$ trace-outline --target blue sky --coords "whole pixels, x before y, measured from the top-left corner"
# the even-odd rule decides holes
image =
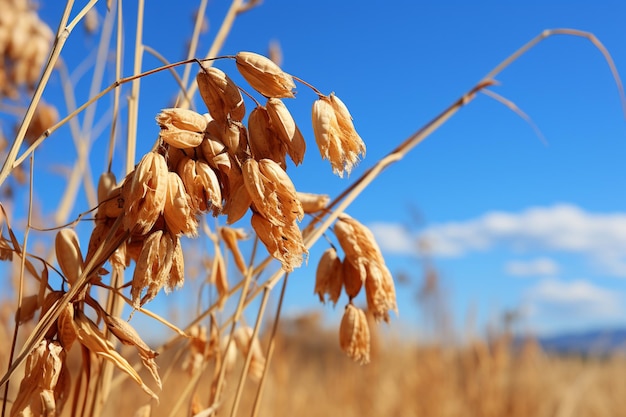
[[[626,324],[626,167],[626,125],[616,85],[601,54],[586,39],[560,36],[547,39],[498,76],[499,85],[491,89],[517,104],[539,126],[547,141],[545,145],[526,122],[503,105],[482,94],[400,162],[387,169],[347,212],[374,230],[392,271],[410,274],[412,283],[398,286],[400,317],[394,321],[417,329],[422,319],[415,302],[415,290],[422,274],[413,247],[426,236],[457,328],[463,328],[469,314],[476,314],[478,329],[510,309],[522,310],[521,328],[545,332],[563,331]],[[353,179],[468,90],[504,58],[545,29],[565,27],[593,32],[612,54],[619,71],[626,75],[626,31],[623,24],[626,8],[622,1],[528,1],[436,2],[390,1],[383,6],[352,1],[303,3],[270,0],[238,18],[222,52],[230,55],[242,50],[265,53],[270,41],[279,41],[284,57],[283,68],[330,94],[332,90],[348,105],[358,130],[367,145],[367,156],[351,175]],[[303,86],[298,86],[298,98],[287,103],[310,146],[302,169],[289,170],[299,190],[336,195],[350,184],[350,178],[338,179],[315,148],[310,121],[310,108],[315,96]],[[185,43],[192,31],[192,2],[179,2],[164,13],[162,3],[147,2],[144,42],[173,62],[184,58]],[[176,85],[166,73],[142,80],[139,135],[141,153],[150,148],[158,132],[153,116],[171,103]],[[323,308],[337,324],[343,308],[320,307],[312,293],[314,268],[325,245],[322,241],[310,252],[309,267],[293,275],[289,285],[286,312],[292,314],[314,308]],[[97,40],[77,32],[71,36],[62,58],[74,69],[97,47]],[[69,136],[54,135],[37,156],[41,164],[75,158]],[[208,4],[209,30],[201,40],[200,51],[208,48],[228,4],[217,1]],[[124,11],[127,21],[126,75],[132,67],[133,5]],[[94,143],[93,172],[104,165],[107,132]],[[41,15],[48,22],[57,22],[62,6],[42,1]],[[79,104],[86,100],[89,83],[89,77],[76,83]],[[234,63],[225,61],[215,64],[237,80]],[[103,118],[112,100],[111,96],[100,101],[98,113]],[[60,84],[54,77],[48,93],[52,102]],[[142,68],[149,69],[161,64],[147,55]],[[188,293],[171,294],[165,301],[182,302]],[[62,177],[47,177],[50,186],[63,187]],[[45,207],[54,210],[55,203],[43,198]],[[112,62],[104,84],[112,82]],[[121,168],[122,151],[115,156]]]

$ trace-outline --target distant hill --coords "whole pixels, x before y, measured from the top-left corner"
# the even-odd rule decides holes
[[[583,332],[569,333],[546,337],[540,337],[538,341],[545,351],[563,354],[583,354],[602,355],[615,352],[620,350],[626,353],[626,328],[613,329],[593,330]]]

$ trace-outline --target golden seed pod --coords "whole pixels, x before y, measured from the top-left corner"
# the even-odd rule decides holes
[[[271,128],[282,142],[285,144],[287,151],[295,165],[299,165],[303,160],[306,148],[306,144],[304,139],[292,116],[283,102],[283,101],[277,98],[269,98],[266,104],[266,108],[269,116]]]
[[[361,223],[346,214],[341,214],[334,226],[334,231],[347,258],[351,260],[355,265],[361,268],[364,263],[371,262],[376,262],[384,264],[384,259],[372,232]]]
[[[162,388],[162,385],[160,377],[158,373],[158,368],[154,359],[158,356],[157,352],[152,350],[141,338],[135,329],[126,321],[114,316],[106,314],[104,317],[107,327],[120,342],[125,345],[134,346],[139,354],[143,364],[149,371],[160,389]]]
[[[12,404],[11,411],[11,416],[48,416],[59,415],[66,397],[64,395],[69,393],[70,387],[63,375],[67,375],[66,352],[58,342],[44,339],[39,342],[32,350],[27,357],[24,372],[17,395]]]
[[[389,310],[398,312],[396,298],[395,288],[391,274],[387,267],[384,264],[372,263],[367,266],[367,276],[365,282],[365,286],[368,309],[372,314],[375,320],[389,322]]]
[[[155,298],[157,293],[168,283],[176,247],[176,243],[170,233],[157,230],[148,235],[145,239],[138,259],[136,265],[131,285],[131,296],[134,308],[138,308]],[[141,295],[145,288],[146,292],[142,298]]]
[[[251,219],[251,223],[256,233],[267,249],[271,256],[280,261],[284,270],[290,273],[295,268],[301,266],[304,255],[308,252],[303,242],[300,230],[295,223],[283,227],[275,226],[260,214],[254,213]]]
[[[204,132],[207,128],[208,122],[205,117],[191,110],[180,108],[163,109],[156,117],[156,120],[161,128],[160,136],[164,142],[174,147],[181,149],[192,148],[200,145],[204,137]]]
[[[191,199],[192,212],[205,212],[212,209],[215,215],[222,210],[222,196],[220,183],[217,175],[206,162],[185,157],[180,162],[178,166],[178,171],[187,192]]]
[[[367,319],[364,311],[349,303],[346,307],[340,326],[340,347],[350,358],[362,365],[370,362],[370,334]]]
[[[242,169],[244,183],[251,197],[256,209],[268,220],[277,226],[284,226],[292,223],[297,220],[301,220],[304,214],[296,193],[295,187],[287,174],[277,163],[270,159],[264,159],[257,161],[251,158],[243,162]]]
[[[78,237],[74,229],[64,228],[57,233],[55,239],[55,250],[58,263],[70,286],[74,284],[81,274],[83,267],[83,258],[80,247]]]
[[[346,256],[344,264],[350,263],[355,269],[352,275],[361,277],[365,286],[368,307],[377,321],[389,321],[389,310],[397,312],[396,295],[392,276],[385,264],[383,257],[371,231],[359,222],[345,214],[341,214],[334,227],[335,234]],[[344,269],[344,278],[351,276]],[[355,277],[355,288],[358,282]],[[345,283],[347,289],[349,284]]]
[[[265,367],[266,362],[258,337],[253,337],[253,329],[247,326],[243,326],[236,329],[233,335],[237,348],[245,358],[249,353],[251,355],[251,359],[248,371],[248,375],[256,381],[260,380]]]
[[[315,139],[323,159],[330,161],[334,173],[342,177],[345,172],[350,173],[353,167],[365,153],[366,149],[364,143],[356,131],[352,122],[352,117],[343,103],[332,93],[330,96],[322,96],[314,102],[312,113],[312,121]]]
[[[229,156],[228,149],[221,140],[211,135],[207,135],[200,145],[200,148],[204,157],[209,165],[214,169],[228,174],[228,173],[232,166],[232,162]]]
[[[192,209],[191,204],[191,198],[187,193],[181,177],[175,172],[167,172],[168,184],[166,198],[163,213],[169,231],[176,236],[183,234],[193,237],[197,236],[197,232],[198,222]]]
[[[290,98],[295,98],[293,91],[295,85],[292,76],[286,73],[277,65],[268,58],[258,54],[250,52],[239,52],[235,58],[238,70],[241,74],[252,87],[261,94],[267,97]]]
[[[327,195],[308,193],[301,192],[297,192],[297,197],[301,204],[304,213],[309,214],[317,213],[326,207],[330,200],[330,197]]]
[[[98,203],[101,204],[110,197],[111,193],[117,186],[116,179],[114,174],[110,172],[104,172],[100,177],[98,183],[97,193],[98,197]]]
[[[244,125],[238,122],[231,122],[224,126],[224,131],[222,137],[223,142],[227,149],[230,156],[235,157],[240,157],[240,159],[246,159],[243,157],[246,153],[248,148],[248,135],[247,130]]]
[[[236,167],[228,172],[228,191],[225,197],[226,202],[223,210],[227,216],[227,224],[233,224],[245,215],[252,203],[252,199],[245,185],[242,173],[239,167]]]
[[[172,259],[172,264],[169,276],[165,284],[165,292],[167,293],[174,289],[182,287],[184,283],[184,253],[179,239],[174,239],[174,247]]]
[[[127,191],[125,186],[123,192],[125,214],[123,218],[123,225],[125,230],[140,234],[145,234],[149,232],[163,211],[167,194],[168,178],[167,174],[168,170],[166,162],[163,156],[155,152],[148,152],[142,159],[136,168],[129,187]]]
[[[245,115],[245,108],[243,98],[236,84],[222,71],[214,67],[202,68],[196,78],[199,92],[203,100],[212,116],[219,121],[224,122],[228,119],[241,121]]]
[[[245,274],[247,270],[246,264],[238,245],[238,241],[248,238],[245,232],[242,228],[220,227],[218,230],[221,237],[224,242],[233,255],[234,260],[237,267],[239,271],[243,274]]]
[[[250,114],[248,118],[248,132],[249,136],[248,141],[251,153],[256,160],[260,160],[266,158],[271,159],[280,164],[283,168],[286,167],[286,160],[287,148],[286,144],[282,142],[275,131],[271,127],[270,117],[266,107],[256,107]]]
[[[318,264],[316,272],[316,277],[314,293],[318,295],[321,302],[325,304],[325,295],[328,294],[330,300],[335,306],[340,296],[343,283],[343,272],[341,259],[338,256],[334,246],[326,250],[322,255]]]
[[[365,280],[366,276],[361,273],[361,269],[357,266],[347,259],[346,258],[342,264],[342,274],[345,291],[349,298],[351,300],[357,296],[361,289]]]
[[[76,331],[73,324],[74,316],[74,307],[73,303],[67,303],[65,307],[61,310],[61,314],[59,316],[57,320],[57,337],[60,343],[68,352],[75,341],[77,336]]]

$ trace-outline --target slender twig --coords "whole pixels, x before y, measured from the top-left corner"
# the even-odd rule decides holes
[[[272,329],[266,353],[266,360],[262,375],[258,385],[257,392],[255,396],[252,413],[250,414],[254,417],[258,416],[261,400],[265,386],[266,380],[275,348],[276,344],[276,338],[281,312],[289,276],[287,273],[281,287],[281,291],[277,306]]]
[[[38,83],[19,128],[14,141],[7,155],[1,170],[0,171],[0,185],[2,185],[14,167],[14,163],[24,139],[26,133],[41,97],[58,59],[65,43],[71,31],[66,27],[74,2],[73,0],[68,0],[62,16],[60,20],[55,41],[49,58],[44,68],[41,78]]]
[[[15,323],[11,342],[11,346],[9,354],[8,363],[12,363],[15,352],[20,325],[20,321],[22,314],[22,306],[24,294],[24,290],[25,282],[24,277],[26,265],[26,257],[25,253],[28,245],[28,240],[30,232],[30,224],[32,219],[33,203],[33,189],[34,177],[33,173],[34,169],[34,154],[31,158],[30,170],[29,193],[29,198],[27,220],[27,226],[24,233],[22,245],[20,251],[20,264],[17,303],[15,315]],[[8,398],[9,392],[9,384],[6,384],[4,391],[4,399]],[[2,417],[6,416],[6,409],[7,401],[3,401],[2,410]]]

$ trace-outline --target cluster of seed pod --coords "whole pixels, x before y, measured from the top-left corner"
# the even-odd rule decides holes
[[[16,98],[20,87],[24,86],[32,88],[38,80],[41,69],[48,56],[53,36],[52,32],[45,22],[40,19],[28,0],[0,0],[0,60],[0,95]]]
[[[365,363],[369,361],[369,329],[365,312],[353,305],[353,300],[364,287],[368,311],[376,321],[389,321],[389,311],[397,311],[396,297],[393,279],[371,231],[361,223],[345,214],[341,214],[334,226],[334,232],[345,255],[342,261],[334,247],[327,249],[321,257],[316,273],[315,292],[323,303],[327,295],[330,301],[336,304],[343,289],[349,299],[340,328],[340,345],[349,356],[358,362]]]
[[[104,175],[99,192],[100,204],[88,258],[118,216],[123,215],[122,231],[130,236],[120,251],[119,264],[128,265],[132,259],[136,264],[131,290],[133,304],[138,307],[154,298],[161,288],[170,289],[183,284],[183,255],[179,238],[183,235],[193,237],[197,235],[198,217],[207,212],[225,215],[228,225],[237,222],[251,209],[251,225],[271,255],[288,271],[300,266],[307,251],[298,224],[305,212],[294,185],[286,172],[287,155],[297,165],[303,161],[306,146],[303,136],[281,98],[294,98],[294,79],[270,60],[256,53],[240,52],[234,57],[238,70],[251,87],[266,98],[266,105],[259,104],[248,114],[247,127],[243,123],[246,110],[240,87],[220,69],[213,67],[202,67],[196,78],[200,94],[208,110],[207,115],[180,108],[163,109],[155,118],[161,128],[158,146],[143,157],[133,172],[118,187],[110,174]],[[316,139],[323,157],[329,159],[336,173],[348,172],[366,149],[353,125],[346,107],[333,95],[320,95],[313,107],[313,123]]]

